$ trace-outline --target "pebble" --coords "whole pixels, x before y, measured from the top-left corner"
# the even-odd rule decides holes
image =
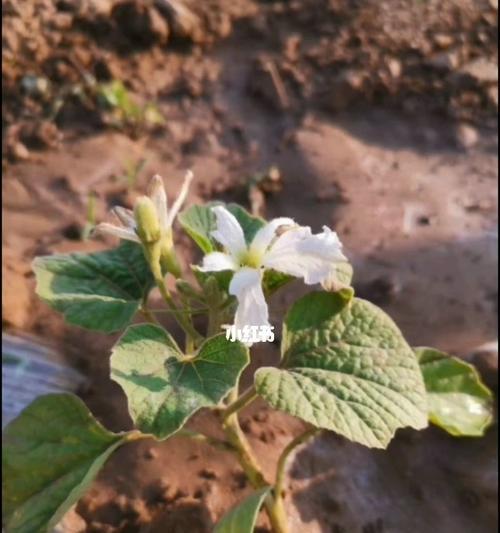
[[[150,460],[156,459],[158,456],[159,455],[157,449],[150,447],[151,448],[147,448],[144,452],[144,458]]]
[[[461,72],[469,75],[482,82],[489,83],[498,83],[498,66],[496,63],[485,58],[479,58],[468,63],[461,68]]]
[[[473,127],[468,124],[463,123],[458,125],[455,133],[456,141],[459,147],[466,149],[470,149],[477,145],[479,141],[480,137],[478,131]]]
[[[8,146],[8,154],[12,159],[16,161],[20,161],[29,159],[30,155],[29,151],[24,144],[18,141]]]
[[[446,34],[439,34],[439,33],[434,36],[434,41],[439,47],[443,49],[448,48],[454,43],[453,39],[450,35]]]
[[[75,511],[76,505],[75,505],[66,513],[62,519],[54,528],[51,533],[85,533],[87,530],[87,524],[85,520]]]
[[[459,65],[459,58],[457,53],[452,51],[447,52],[442,52],[437,54],[430,58],[429,62],[433,67],[441,69],[452,70],[456,69]]]
[[[393,78],[398,78],[401,76],[402,72],[402,65],[400,61],[396,59],[390,59],[387,64],[387,67],[390,73]]]

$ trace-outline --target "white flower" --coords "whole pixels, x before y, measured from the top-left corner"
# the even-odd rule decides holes
[[[155,175],[151,181],[149,193],[149,198],[153,205],[162,237],[167,237],[171,234],[173,222],[184,202],[187,196],[189,187],[193,177],[193,173],[189,170],[185,176],[180,192],[170,210],[168,208],[167,197],[162,179],[159,175]],[[137,225],[134,214],[131,210],[121,207],[114,207],[113,212],[121,224],[121,226],[105,223],[97,224],[96,231],[109,234],[127,240],[140,243],[141,241],[138,235]],[[144,200],[144,196],[137,201]]]
[[[243,230],[235,217],[224,207],[218,206],[213,208],[216,219],[216,230],[211,234],[224,248],[225,252],[214,252],[205,256],[200,271],[214,271],[233,270],[235,273],[230,283],[229,292],[237,298],[238,304],[234,324],[237,329],[246,326],[269,326],[267,305],[262,288],[262,278],[265,269],[271,269],[303,279],[307,285],[326,282],[330,280],[338,262],[347,261],[341,250],[342,245],[336,233],[325,226],[322,233],[312,235],[311,228],[298,226],[289,218],[276,218],[259,229],[250,245],[246,245]],[[288,226],[281,235],[277,235],[277,229]]]

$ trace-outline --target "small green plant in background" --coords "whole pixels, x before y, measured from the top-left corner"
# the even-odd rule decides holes
[[[194,438],[234,454],[254,490],[249,496],[223,516],[215,528],[216,533],[252,533],[261,506],[265,509],[274,533],[288,533],[289,527],[284,499],[289,458],[297,447],[324,431],[332,431],[366,447],[386,448],[399,428],[423,429],[431,422],[454,436],[481,437],[492,422],[492,395],[471,365],[430,348],[411,348],[392,319],[380,308],[355,296],[351,283],[353,271],[337,235],[326,226],[318,234],[286,217],[267,222],[235,204],[214,203],[192,206],[180,213],[192,176],[189,172],[177,199],[169,210],[161,178],[154,176],[148,196],[139,197],[133,211],[115,207],[120,226],[100,223],[96,230],[117,236],[122,242],[110,250],[88,254],[79,253],[39,257],[33,262],[39,296],[50,306],[61,313],[69,324],[105,333],[125,330],[113,348],[110,362],[111,378],[123,388],[135,429],[115,434],[98,423],[80,399],[70,394],[51,394],[37,398],[4,431],[3,466],[3,500],[5,532],[34,533],[49,531],[86,490],[104,463],[121,445],[142,439]],[[309,426],[282,450],[274,480],[262,468],[239,424],[239,412],[258,398],[306,422]],[[240,376],[250,363],[252,345],[273,340],[273,326],[269,320],[267,300],[295,277],[316,288],[292,304],[282,320],[280,365],[258,367],[248,389],[240,390]],[[180,269],[173,238],[175,219],[205,255],[200,265],[191,265],[197,284],[186,281]],[[203,407],[217,414],[225,438],[219,439],[187,429],[186,422]],[[158,321],[158,313],[167,311],[183,330],[184,341],[181,346]],[[158,287],[165,309],[151,309],[147,300],[153,287]],[[201,313],[207,318],[203,329],[192,319]],[[166,276],[175,278],[176,292],[167,289]]]
[[[82,230],[81,240],[85,241],[88,240],[92,233],[96,225],[96,214],[97,196],[95,192],[90,192],[87,197],[87,205],[86,222]]]
[[[99,82],[88,72],[77,69],[81,77],[81,82],[65,85],[58,89],[45,82],[45,78],[25,77],[22,81],[22,88],[30,94],[40,94],[47,103],[48,110],[47,115],[48,120],[55,120],[67,102],[72,99],[77,101],[87,109],[98,111],[102,116],[106,124],[121,130],[131,130],[134,134],[147,127],[161,126],[166,122],[157,105],[153,102],[147,102],[141,105],[137,103],[134,98],[121,80],[114,80],[107,82]]]
[[[103,108],[110,110],[110,123],[119,128],[129,126],[136,128],[146,125],[163,125],[164,119],[155,103],[149,102],[141,106],[136,103],[121,80],[114,80],[107,83],[101,83],[96,85],[96,92],[98,101]]]
[[[140,175],[145,169],[148,162],[147,158],[141,158],[137,160],[130,159],[125,161],[123,167],[124,173],[120,175],[118,179],[125,182],[128,190],[131,191],[135,189]]]

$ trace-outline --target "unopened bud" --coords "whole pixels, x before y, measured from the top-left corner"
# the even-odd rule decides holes
[[[171,232],[168,232],[164,237],[162,241],[161,250],[160,262],[163,270],[171,274],[176,278],[179,278],[181,274],[181,269],[176,257],[174,248],[173,243]]]
[[[157,211],[153,202],[149,197],[143,196],[137,200],[134,209],[134,214],[138,236],[144,244],[150,244],[159,240],[161,235],[160,225],[159,223]]]

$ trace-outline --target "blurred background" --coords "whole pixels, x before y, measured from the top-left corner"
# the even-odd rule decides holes
[[[355,270],[354,284],[357,294],[383,307],[394,318],[412,345],[432,345],[476,363],[488,385],[497,390],[498,136],[498,0],[124,0],[2,0],[2,53],[3,331],[15,335],[31,335],[36,345],[50,344],[56,362],[88,383],[81,394],[97,417],[113,430],[130,427],[123,393],[108,377],[109,350],[116,339],[66,326],[57,314],[36,299],[30,263],[35,255],[102,249],[114,241],[89,237],[94,224],[108,219],[112,205],[130,206],[154,173],[161,174],[172,199],[188,167],[196,174],[188,202],[198,203],[215,198],[238,202],[261,217],[289,216],[317,231],[325,224],[337,230]],[[497,530],[497,427],[483,439],[456,440],[431,428],[421,433],[400,431],[387,452],[371,451],[328,433],[297,455],[291,469],[288,505],[295,533],[489,533]],[[250,490],[231,456],[195,443],[173,439],[160,445],[146,442],[119,450],[79,505],[66,532],[121,533],[136,532],[209,533],[222,512]],[[259,403],[245,412],[243,427],[270,473],[280,450],[301,427],[300,423]],[[274,299],[271,321],[279,328],[283,310],[302,289],[298,286]],[[186,271],[199,257],[187,238],[178,232],[176,245]],[[258,363],[275,361],[278,347],[259,348],[255,357]],[[214,422],[202,412],[193,423],[210,430]]]

